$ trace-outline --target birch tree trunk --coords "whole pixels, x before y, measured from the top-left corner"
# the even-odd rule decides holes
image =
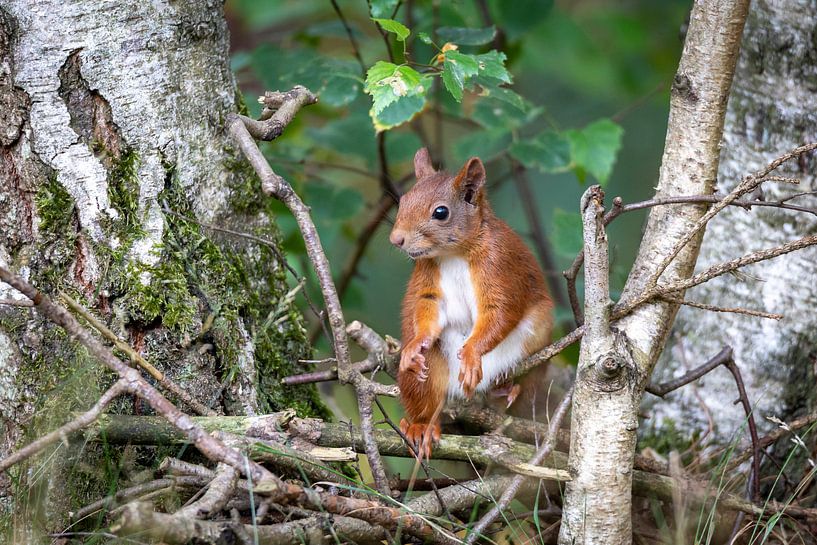
[[[182,217],[247,231],[278,243],[278,233],[256,177],[231,146],[223,127],[226,114],[237,110],[239,101],[229,67],[228,36],[220,0],[129,2],[106,0],[3,0],[0,7],[0,261],[56,298],[61,290],[79,299],[116,333],[197,400],[218,412],[249,414],[293,407],[303,414],[325,414],[313,387],[280,390],[280,377],[300,370],[298,360],[310,355],[300,314],[291,304],[277,250],[213,232]],[[113,379],[79,347],[27,308],[0,305],[0,458],[24,437],[30,438],[63,422],[68,412],[88,407]],[[17,515],[14,542],[35,542],[40,532],[59,530],[70,510],[99,497],[139,473],[138,452],[127,449],[123,457],[89,447],[63,444],[46,455],[0,478],[0,529],[12,526],[10,513]],[[0,299],[19,299],[21,295],[0,284]],[[117,410],[145,410],[124,401]]]
[[[662,379],[677,375],[711,357],[725,345],[732,345],[759,426],[774,426],[764,418],[771,415],[788,420],[815,408],[815,363],[817,339],[817,277],[817,248],[812,247],[780,258],[752,265],[739,275],[722,277],[689,291],[687,299],[725,307],[744,306],[782,314],[786,317],[778,322],[734,314],[714,314],[684,307],[680,312],[671,341],[672,350],[666,350],[657,369]],[[817,140],[817,11],[812,0],[770,0],[753,2],[728,109],[718,179],[718,191],[727,193],[745,176],[796,145]],[[758,249],[777,246],[801,236],[817,233],[817,225],[812,215],[769,208],[742,209],[735,207],[725,210],[708,226],[698,266],[703,267]],[[708,429],[707,416],[695,394],[695,388],[714,419],[716,440],[725,441],[734,434],[741,438],[747,437],[744,410],[733,402],[737,397],[735,382],[728,371],[720,367],[693,386],[679,390],[664,401],[650,402],[651,420],[658,429],[670,425],[690,435]],[[781,174],[801,179],[799,186],[776,183],[763,184],[766,200],[779,200],[796,193],[817,190],[817,158],[813,155],[783,167]],[[789,202],[813,208],[817,198],[812,195]]]
[[[637,412],[643,393],[675,317],[678,306],[666,303],[647,303],[610,327],[607,245],[601,225],[601,213],[591,214],[594,205],[587,192],[581,202],[584,224],[586,292],[585,299],[586,328],[581,347],[572,412],[569,470],[573,479],[567,483],[559,540],[560,545],[615,545],[631,543],[632,469],[638,423]],[[712,193],[727,100],[748,7],[748,0],[696,1],[678,70],[673,81],[668,128],[656,197]],[[652,208],[637,258],[626,284],[618,309],[639,298],[652,286],[690,277],[699,251],[701,236],[695,236],[678,253],[662,273],[659,265],[675,253],[675,247],[706,213],[701,206],[684,205]]]

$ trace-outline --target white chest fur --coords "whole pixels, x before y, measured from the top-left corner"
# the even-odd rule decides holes
[[[440,285],[442,293],[442,299],[439,309],[439,324],[442,330],[440,337],[441,348],[449,367],[448,395],[454,397],[463,397],[463,392],[459,382],[460,361],[457,355],[460,349],[471,334],[479,315],[479,311],[476,294],[468,262],[461,258],[440,258],[438,262],[440,270]],[[483,377],[476,391],[483,392],[491,388],[498,380],[502,378],[526,355],[524,347],[525,342],[533,333],[533,322],[528,317],[524,317],[501,343],[482,357]]]

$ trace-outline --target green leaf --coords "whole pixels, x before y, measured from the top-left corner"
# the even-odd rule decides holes
[[[373,18],[371,19],[382,27],[382,28],[388,32],[396,34],[397,40],[400,41],[405,41],[410,34],[410,30],[406,26],[399,22],[391,19]]]
[[[445,57],[442,76],[444,85],[449,92],[458,102],[462,100],[464,88],[469,77],[478,75],[479,67],[477,60],[471,55],[466,55],[453,50],[445,51]]]
[[[530,104],[519,94],[507,88],[497,86],[492,82],[487,82],[478,77],[476,81],[482,88],[481,96],[488,97],[505,102],[513,106],[524,113],[530,109]]]
[[[398,3],[398,0],[370,0],[369,4],[371,16],[376,18],[381,17],[391,17]]]
[[[413,116],[424,108],[425,104],[425,94],[400,97],[390,104],[377,114],[370,112],[376,131],[388,130],[410,120]]]
[[[507,57],[504,53],[492,50],[487,53],[481,54],[474,57],[478,63],[479,75],[498,80],[504,83],[511,83],[512,79],[504,64]]]
[[[568,212],[564,210],[556,208],[554,211],[552,221],[552,231],[553,235],[551,238],[555,251],[560,255],[566,257],[574,257],[583,246],[582,221],[581,215],[577,212]]]
[[[425,32],[419,32],[418,34],[418,38],[424,43],[429,45],[433,44],[433,42],[430,36]]]
[[[430,78],[422,75],[407,65],[400,66],[383,61],[378,61],[368,72],[364,91],[373,97],[373,106],[369,114],[377,131],[387,130],[407,121],[423,108],[425,104],[425,96],[431,85]]]
[[[542,112],[542,108],[534,108],[524,111],[519,109],[507,102],[489,97],[485,97],[478,101],[475,105],[470,117],[474,121],[486,128],[504,128],[508,130],[516,129],[525,125],[534,119]]]
[[[608,119],[601,119],[587,126],[581,130],[572,130],[565,133],[570,143],[570,152],[572,161],[576,169],[576,174],[582,182],[586,173],[593,175],[602,185],[606,184],[612,171],[622,140],[623,130],[619,125]]]
[[[437,29],[437,34],[442,40],[460,45],[468,45],[473,46],[486,44],[492,41],[496,35],[496,27],[492,25],[484,28],[446,27],[441,27]]]
[[[545,131],[532,138],[515,141],[510,148],[510,154],[527,168],[537,168],[546,173],[566,172],[570,166],[570,144],[567,138],[563,135],[553,131]]]
[[[401,97],[408,97],[416,95],[425,94],[430,85],[426,78],[410,67],[406,66],[400,66],[384,61],[379,61],[367,71],[366,84],[364,90],[373,97],[373,114],[376,116]]]

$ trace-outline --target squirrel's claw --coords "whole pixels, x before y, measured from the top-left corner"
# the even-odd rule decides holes
[[[404,417],[400,422],[400,427],[401,431],[415,449],[417,460],[430,459],[432,448],[432,443],[440,441],[441,435],[441,430],[440,425],[437,421],[433,424],[427,423],[409,423]]]
[[[459,376],[458,378],[463,390],[465,396],[470,399],[473,395],[482,379],[483,375],[480,357],[465,345],[458,352],[458,357],[461,361]]]

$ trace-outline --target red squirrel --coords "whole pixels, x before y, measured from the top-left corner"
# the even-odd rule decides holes
[[[486,392],[502,384],[520,361],[544,347],[550,340],[553,305],[542,273],[535,258],[519,236],[493,212],[486,195],[486,171],[480,158],[471,158],[456,175],[434,170],[427,149],[422,148],[415,155],[414,164],[417,183],[401,199],[389,241],[416,261],[402,305],[402,351],[398,374],[398,382],[406,415],[400,424],[401,430],[416,447],[418,456],[430,457],[432,442],[440,439],[439,415],[447,397],[472,397],[475,392]],[[509,406],[520,389],[515,385],[508,393]]]

